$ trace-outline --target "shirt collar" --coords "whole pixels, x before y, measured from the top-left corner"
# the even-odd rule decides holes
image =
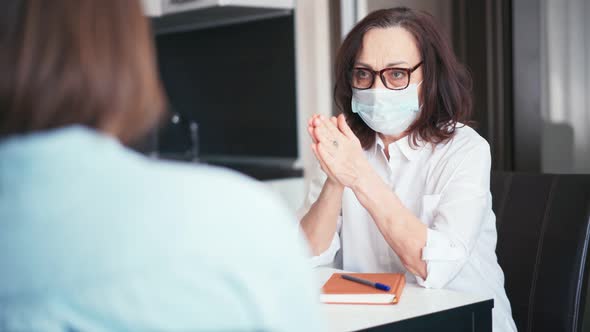
[[[399,149],[408,161],[416,160],[421,153],[424,149],[427,144],[424,142],[419,140],[415,146],[410,138],[410,135],[407,135],[390,144],[390,146],[395,144]],[[374,145],[374,153],[377,154],[381,150],[385,149],[384,143],[377,133],[376,136],[376,142]]]

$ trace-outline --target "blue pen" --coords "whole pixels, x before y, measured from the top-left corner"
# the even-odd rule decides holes
[[[377,289],[385,291],[388,291],[392,288],[389,286],[384,284],[363,279],[354,276],[343,274],[342,277],[344,279],[362,284],[373,287]]]

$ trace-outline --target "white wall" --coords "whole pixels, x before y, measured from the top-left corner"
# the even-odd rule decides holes
[[[566,1],[542,0],[541,10],[542,40],[542,82],[544,90],[542,104],[542,116],[545,123],[542,134],[542,159],[544,172],[561,173],[590,173],[590,20],[590,0],[570,0]]]
[[[331,115],[333,111],[332,92],[333,83],[332,76],[331,34],[329,5],[329,1],[305,0],[297,0],[295,6],[295,26],[297,113],[298,141],[299,156],[298,165],[304,168],[304,178],[297,178],[265,181],[266,185],[282,199],[294,214],[301,206],[306,190],[306,184],[315,174],[317,170],[315,158],[311,150],[311,142],[307,132],[307,121],[314,114]]]
[[[327,116],[331,115],[333,107],[332,96],[332,61],[330,35],[330,24],[329,1],[323,0],[297,0],[295,12],[295,31],[296,49],[297,107],[299,162],[304,171],[306,183],[314,176],[316,162],[310,147],[311,143],[307,131],[307,121],[314,113],[323,114]]]

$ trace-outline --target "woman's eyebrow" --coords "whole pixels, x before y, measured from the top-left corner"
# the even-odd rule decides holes
[[[398,61],[396,62],[392,62],[387,64],[385,67],[391,67],[396,66],[401,64],[405,64],[409,65],[408,62],[404,61]],[[363,67],[371,69],[373,69],[372,66],[369,65],[365,63],[356,61],[358,62],[355,62],[355,67]]]
[[[365,63],[359,62],[355,62],[354,66],[357,67],[364,67],[369,69],[373,69],[371,68],[373,67]]]
[[[398,61],[396,62],[389,63],[385,66],[387,67],[391,67],[396,66],[402,64],[410,65],[409,64],[409,63],[405,61]]]

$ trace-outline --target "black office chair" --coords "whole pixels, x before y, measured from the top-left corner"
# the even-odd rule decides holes
[[[588,278],[588,248],[590,237],[590,175],[562,175],[503,173],[492,173],[491,188],[493,199],[493,208],[497,218],[498,239],[497,252],[499,263],[505,272],[505,286],[512,308],[513,316],[519,331],[575,332],[582,331],[582,323]]]

